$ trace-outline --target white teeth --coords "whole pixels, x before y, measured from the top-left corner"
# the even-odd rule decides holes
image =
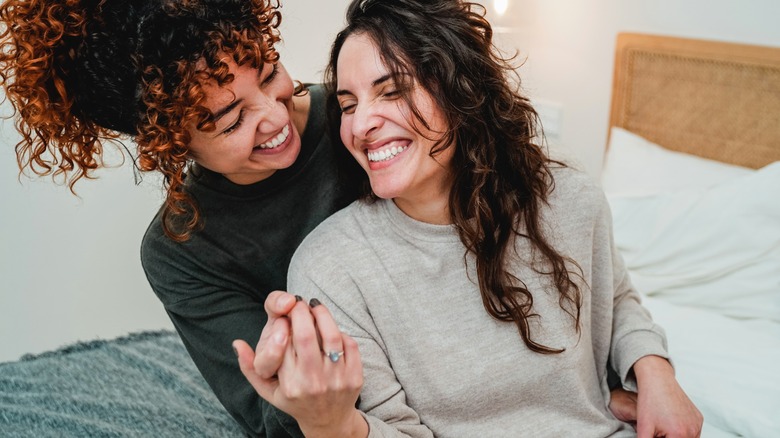
[[[368,152],[368,158],[370,162],[374,162],[385,161],[389,160],[393,158],[408,148],[408,146],[394,146],[378,151],[372,151]]]
[[[259,145],[260,148],[265,149],[275,148],[284,142],[287,138],[290,132],[289,125],[285,125],[281,132],[276,136],[268,141]]]

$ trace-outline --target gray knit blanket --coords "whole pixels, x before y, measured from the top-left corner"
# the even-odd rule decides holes
[[[244,436],[242,431],[220,404],[195,367],[176,333],[166,331],[136,333],[122,338],[78,343],[55,351],[22,357],[19,361],[0,363],[0,437],[221,437]]]

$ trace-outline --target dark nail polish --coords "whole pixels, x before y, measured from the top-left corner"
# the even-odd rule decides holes
[[[296,302],[298,302],[302,301],[302,297],[298,295],[295,295]]]
[[[321,303],[318,299],[314,298],[312,298],[309,303],[310,307],[314,308],[315,307],[321,304]]]

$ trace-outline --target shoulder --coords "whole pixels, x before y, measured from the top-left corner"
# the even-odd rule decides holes
[[[338,265],[344,265],[346,258],[365,249],[368,245],[368,236],[370,237],[383,219],[381,212],[381,202],[371,203],[358,200],[327,218],[308,234],[297,249],[291,261],[291,271],[296,267],[327,266],[333,269]]]
[[[145,275],[152,289],[155,293],[163,302],[167,302],[167,294],[164,292],[168,290],[165,285],[171,271],[170,262],[175,256],[177,248],[169,237],[165,235],[162,224],[162,213],[158,212],[152,220],[144,234],[141,242],[140,253],[141,264]]]
[[[155,294],[166,307],[201,294],[204,283],[198,279],[210,275],[212,268],[206,260],[212,257],[215,252],[215,248],[204,243],[208,240],[198,238],[197,233],[193,233],[187,241],[175,241],[166,234],[162,226],[162,208],[153,218],[142,238],[140,248],[140,258],[143,271],[150,286]]]
[[[366,228],[373,222],[379,205],[358,200],[353,202],[346,207],[335,213],[319,224],[312,232],[308,234],[299,247],[299,252],[326,247],[338,249],[345,247],[351,247],[365,239]]]
[[[551,170],[552,179],[551,190],[549,200],[551,206],[555,208],[574,209],[589,211],[599,211],[607,205],[606,198],[602,189],[594,177],[583,171],[572,167],[567,167],[555,165]]]
[[[316,84],[309,84],[305,86],[305,95],[300,98],[300,100],[306,100],[308,103],[304,111],[306,120],[305,126],[301,134],[301,138],[302,146],[298,161],[308,162],[310,157],[314,157],[315,161],[325,159],[332,161],[334,160],[334,143],[329,135],[328,130],[325,92],[323,86]]]
[[[306,130],[312,129],[318,131],[325,131],[327,124],[327,100],[324,86],[320,84],[305,84],[305,97],[308,103],[306,108],[307,114],[307,123]]]
[[[163,231],[162,220],[162,212],[158,211],[147,228],[142,238],[140,252],[142,265],[146,273],[154,267],[159,260],[162,252],[167,252],[170,248],[166,241],[169,240]]]

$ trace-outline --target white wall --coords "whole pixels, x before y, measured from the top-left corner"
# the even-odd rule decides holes
[[[161,190],[152,175],[136,187],[129,162],[122,166],[97,172],[98,180],[81,180],[75,187],[79,197],[72,195],[66,186],[55,185],[50,178],[19,178],[13,148],[19,139],[10,122],[5,120],[0,127],[0,255],[0,361],[16,359],[23,353],[37,353],[79,340],[116,337],[140,329],[169,328],[170,323],[145,279],[139,261],[140,238],[161,201]],[[8,114],[9,104],[3,103],[2,115]],[[118,162],[118,153],[111,152],[112,161]]]
[[[776,0],[655,0],[509,0],[512,5],[500,22],[503,27],[512,27],[511,32],[498,35],[502,47],[519,49],[522,55],[527,57],[527,63],[520,69],[524,87],[534,101],[558,104],[561,109],[561,134],[553,143],[572,154],[594,176],[600,171],[607,132],[615,39],[618,32],[637,32],[775,46],[780,46],[780,3]],[[492,8],[493,0],[485,0],[481,2]]]
[[[97,181],[82,181],[76,186],[80,199],[70,194],[66,187],[54,185],[49,178],[18,181],[13,146],[18,140],[9,121],[0,125],[0,361],[15,359],[22,353],[43,351],[77,340],[113,337],[137,330],[170,327],[170,323],[143,276],[138,255],[142,233],[161,201],[160,181],[149,176],[141,186],[134,186],[130,164],[99,172]],[[503,48],[518,48],[529,59],[521,69],[525,88],[534,101],[557,104],[561,111],[561,133],[554,143],[573,154],[593,175],[598,174],[605,141],[609,109],[614,40],[618,31],[635,31],[780,46],[780,2],[769,0],[659,0],[652,2],[636,0],[510,0],[510,19],[501,19],[499,25],[514,28],[498,36]],[[294,78],[310,82],[319,81],[333,37],[342,24],[347,0],[285,0],[284,5],[282,60]],[[0,114],[9,114],[8,103],[2,104]]]
[[[303,82],[321,82],[323,70],[327,62],[331,44],[337,33],[345,24],[344,16],[349,0],[330,0],[326,1],[310,0],[282,0],[283,5],[281,11],[283,15],[281,27],[282,43],[279,47],[282,62],[293,77]]]

